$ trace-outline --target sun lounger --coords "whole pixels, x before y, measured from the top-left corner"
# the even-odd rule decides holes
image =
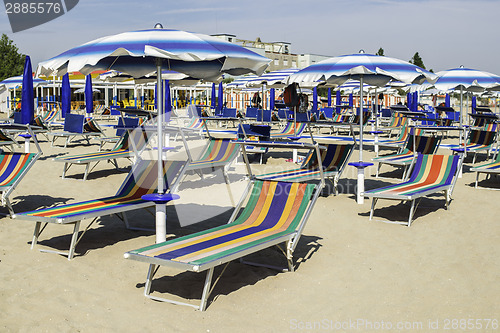
[[[488,156],[494,145],[496,143],[497,133],[496,131],[487,131],[475,129],[471,129],[469,133],[467,141],[464,147],[459,148],[465,148],[467,153],[473,153],[473,159],[472,163],[474,164],[476,160],[477,153],[486,151],[488,154]]]
[[[475,167],[471,168],[470,171],[475,172],[476,172],[476,176],[475,187],[476,189],[478,186],[479,174],[484,173],[490,176],[498,176],[500,173],[500,154],[498,151],[495,159],[491,162]]]
[[[286,256],[289,270],[294,271],[293,253],[301,234],[320,192],[318,185],[299,183],[254,180],[250,184],[241,201],[237,206],[228,223],[224,225],[193,234],[125,253],[125,258],[144,262],[149,264],[149,269],[145,286],[145,296],[151,299],[175,304],[191,306],[201,311],[205,310],[210,293],[214,268],[267,248],[281,244],[286,243]],[[200,304],[196,305],[150,295],[154,276],[159,266],[165,266],[193,272],[207,272],[206,278]],[[246,204],[240,213],[245,200]]]
[[[445,192],[445,206],[447,209],[451,199],[451,195],[458,175],[459,165],[461,161],[458,155],[427,155],[419,154],[416,160],[410,179],[399,184],[395,184],[380,188],[364,192],[365,197],[372,197],[372,202],[370,216],[370,220],[372,220],[375,206],[379,199],[384,199],[406,201],[411,201],[409,217],[408,222],[393,222],[391,223],[403,224],[409,226],[411,225],[416,207],[416,200],[436,193]]]
[[[51,145],[53,146],[56,139],[61,137],[66,139],[64,147],[66,148],[71,139],[77,136],[83,137],[89,143],[90,138],[102,135],[102,132],[96,123],[91,119],[85,119],[84,115],[74,114],[66,114],[65,118],[64,127],[64,131],[60,132],[49,133],[50,136],[52,136],[52,140]]]
[[[150,201],[144,201],[141,197],[146,194],[155,193],[157,190],[157,184],[158,178],[157,167],[158,163],[154,161],[141,160],[135,164],[116,194],[115,196],[73,203],[16,214],[14,217],[23,220],[30,220],[36,222],[31,248],[33,249],[37,242],[40,235],[48,223],[64,225],[69,224],[74,224],[72,236],[68,252],[64,252],[43,250],[45,252],[53,252],[67,256],[69,261],[73,258],[77,244],[88,229],[99,217],[114,214],[122,218],[128,228],[128,222],[126,219],[125,212],[142,208],[154,207],[154,203]],[[165,161],[164,165],[165,185],[166,183],[171,192],[175,192],[179,180],[182,175],[185,162],[179,161]],[[86,219],[93,219],[87,227],[79,237],[79,230],[81,222]]]
[[[227,175],[227,171],[230,165],[238,155],[239,151],[239,147],[233,143],[232,144],[230,139],[215,139],[211,138],[207,144],[204,150],[198,159],[193,160],[189,154],[189,160],[186,166],[186,171],[196,171],[203,179],[203,174],[202,170],[207,168],[218,169],[222,169],[226,182],[229,182]]]
[[[271,140],[284,139],[286,139],[290,137],[300,137],[305,129],[306,127],[306,123],[304,122],[296,122],[294,127],[294,123],[293,121],[289,121],[285,127],[281,132],[277,133],[271,133]]]
[[[132,157],[137,153],[138,155],[143,150],[147,143],[148,139],[147,133],[139,127],[135,130],[131,130],[123,134],[121,139],[111,151],[100,151],[93,153],[65,156],[59,157],[52,159],[56,162],[63,162],[64,166],[62,176],[63,180],[65,178],[67,172],[72,165],[85,165],[85,171],[83,177],[84,182],[88,175],[96,165],[103,161],[107,161],[113,163],[116,168],[118,169],[117,159],[122,158],[130,159]],[[133,146],[130,141],[132,136],[134,142]],[[95,163],[91,169],[90,167],[92,163]],[[134,151],[134,144],[136,150]]]
[[[408,138],[407,143],[404,150],[399,153],[373,158],[372,160],[378,163],[376,174],[377,178],[382,164],[386,164],[394,166],[402,166],[404,169],[402,179],[406,179],[406,175],[416,156],[416,154],[434,154],[437,150],[442,138],[441,136],[410,135]]]
[[[3,130],[7,128],[28,131],[35,141],[37,149],[36,153],[7,152],[1,151],[0,154],[0,185],[1,201],[2,205],[7,207],[11,216],[15,213],[10,202],[9,197],[24,177],[41,155],[42,152],[30,127],[22,125],[2,125]]]
[[[324,178],[331,178],[334,186],[335,196],[338,192],[337,187],[339,179],[354,149],[354,144],[327,144],[321,151],[321,158]],[[316,151],[311,151],[305,159],[300,168],[265,174],[257,176],[258,179],[267,180],[273,180],[297,182],[297,181],[302,182],[321,178],[320,172],[316,156]]]

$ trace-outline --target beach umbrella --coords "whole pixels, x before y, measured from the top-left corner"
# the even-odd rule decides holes
[[[312,109],[314,111],[318,109],[318,105],[317,101],[318,97],[317,91],[317,87],[314,87],[313,90],[313,98],[312,96],[313,100]]]
[[[410,84],[415,83],[419,84],[427,80],[432,81],[436,79],[435,75],[417,66],[403,60],[382,56],[367,54],[361,50],[360,53],[340,56],[326,59],[322,61],[315,63],[299,71],[294,74],[290,75],[288,82],[297,82],[303,85],[316,86],[321,83],[340,85],[350,79],[359,80],[360,94],[360,116],[359,163],[349,163],[358,168],[357,197],[357,202],[361,205],[364,201],[364,168],[373,164],[363,162],[363,107],[363,85],[366,84],[382,87],[392,80],[399,81]]]
[[[251,78],[247,80],[246,85],[248,87],[260,87],[264,85],[270,88],[282,88],[286,86],[286,81],[290,75],[295,73],[300,69],[294,68],[288,68],[290,69],[285,69],[273,71],[265,73],[260,76],[251,77]]]
[[[350,93],[348,99],[348,105],[351,109],[354,105],[354,102],[353,93]]]
[[[33,75],[30,57],[26,55],[23,74],[22,87],[21,110],[21,115],[20,124],[32,124],[34,119],[34,110],[33,79]]]
[[[449,94],[445,94],[445,107],[451,107],[451,103],[450,96]]]
[[[211,36],[164,28],[158,23],[153,29],[127,32],[100,38],[69,50],[53,58],[39,64],[37,72],[50,75],[55,72],[59,77],[67,72],[78,71],[85,75],[97,70],[117,70],[137,78],[153,72],[161,73],[164,68],[188,75],[193,78],[211,81],[218,81],[224,72],[231,75],[242,75],[247,73],[262,74],[271,60],[254,52],[235,44]],[[162,164],[163,146],[163,130],[162,126],[164,115],[163,103],[158,103],[157,130],[158,156],[158,194],[144,198],[156,202],[156,242],[163,242],[166,238],[166,202],[173,198],[164,194],[166,189],[163,176]],[[162,80],[161,75],[157,75],[158,100],[163,101]]]
[[[270,98],[269,96],[270,100],[269,109],[272,110],[274,110],[275,106],[275,88],[271,88],[269,92]]]
[[[476,110],[477,102],[477,98],[476,96],[472,96],[472,100],[471,105],[472,113],[476,113],[475,108]]]
[[[64,118],[66,114],[71,112],[71,91],[69,78],[69,74],[67,73],[63,76],[62,80],[61,95],[61,117]]]
[[[336,105],[339,105],[336,108],[336,112],[339,113],[341,113],[341,107],[340,107],[342,104],[341,92],[339,88],[336,92]]]
[[[469,68],[465,68],[464,66],[460,66],[460,67],[447,70],[436,73],[438,77],[434,84],[434,88],[444,91],[460,91],[460,105],[459,120],[460,128],[463,128],[463,95],[464,91],[475,92],[482,92],[488,89],[498,89],[500,86],[500,76],[491,73]],[[462,144],[462,134],[459,137],[459,143]]]
[[[213,110],[215,110],[216,106],[216,92],[215,83],[212,83],[211,95],[211,99],[210,108]]]
[[[85,98],[86,113],[89,114],[93,113],[93,93],[92,82],[92,78],[90,74],[89,73],[86,77],[85,88],[84,92]]]
[[[223,92],[223,86],[222,82],[223,81],[219,82],[218,89],[217,108],[216,107],[217,113],[220,113],[223,107],[223,97],[224,99]]]
[[[5,88],[10,89],[17,88],[23,85],[23,75],[19,75],[21,76],[16,76],[8,78],[0,82],[0,85],[3,85]],[[43,86],[48,84],[48,82],[42,79],[37,78],[33,78],[33,75],[32,77],[33,87]]]

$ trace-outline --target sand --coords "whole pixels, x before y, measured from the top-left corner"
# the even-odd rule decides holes
[[[499,318],[499,232],[498,223],[500,192],[473,188],[475,174],[468,171],[469,159],[463,177],[458,180],[449,210],[445,210],[442,195],[422,200],[411,228],[369,220],[370,200],[360,205],[355,202],[354,188],[356,173],[352,167],[347,168],[340,182],[341,194],[319,197],[295,254],[297,269],[292,273],[279,273],[269,269],[231,263],[215,287],[206,312],[150,300],[143,295],[148,264],[122,258],[126,251],[154,244],[154,232],[127,230],[119,220],[106,216],[91,227],[77,247],[77,256],[69,262],[65,256],[38,252],[38,248],[66,250],[69,243],[71,226],[49,225],[40,238],[40,245],[34,250],[30,249],[34,223],[4,217],[0,219],[0,331],[5,332],[255,332],[332,331],[438,331],[469,326],[469,331],[492,331]],[[75,167],[68,174],[68,179],[61,179],[62,165],[51,159],[67,152],[71,154],[98,150],[96,144],[87,146],[82,141],[67,148],[52,147],[44,138],[41,143],[44,154],[11,196],[15,211],[20,212],[62,203],[113,195],[125,177],[127,172],[114,170],[110,164],[101,163],[90,175],[87,181],[80,181],[84,167]],[[179,188],[178,214],[169,206],[168,235],[173,237],[221,223],[229,216],[232,200],[237,200],[246,183],[244,165],[236,163],[231,168],[231,191],[224,184],[222,175],[215,173],[203,180],[192,174]],[[157,295],[188,298],[197,303],[205,275],[160,268],[152,286]],[[408,207],[392,201],[380,201],[375,214],[377,219],[406,219]],[[382,173],[388,179],[374,179],[374,168],[367,169],[367,189],[396,182],[401,174],[393,168],[385,166]],[[291,153],[270,153],[266,164],[252,163],[254,169],[267,171],[290,163],[285,161]],[[152,225],[154,218],[143,210],[131,214],[131,222],[145,226]],[[284,264],[283,260],[271,250],[265,250],[254,258]],[[480,182],[482,186],[500,187],[497,181]],[[207,221],[186,226],[188,220],[196,218]],[[375,155],[368,146],[365,161]],[[5,206],[0,212],[7,213]]]

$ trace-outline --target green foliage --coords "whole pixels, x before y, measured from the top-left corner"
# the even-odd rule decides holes
[[[234,78],[232,77],[227,77],[229,78],[225,78],[222,80],[223,84],[227,84],[233,82],[234,80]]]
[[[418,52],[416,52],[410,60],[409,62],[424,69],[426,69],[426,68],[423,61],[421,57],[420,57]]]
[[[2,34],[0,41],[0,81],[13,76],[22,75],[24,67],[25,55],[19,53],[18,49],[15,45],[12,40],[10,40],[6,34]]]
[[[384,56],[385,54],[384,55],[384,50],[383,48],[379,48],[379,49],[376,54],[376,55],[380,56]]]

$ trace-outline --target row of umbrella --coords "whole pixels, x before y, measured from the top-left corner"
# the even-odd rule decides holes
[[[239,75],[250,73],[261,76],[271,60],[240,46],[209,36],[164,28],[158,24],[153,29],[129,32],[101,38],[95,40],[69,50],[38,65],[37,74],[61,76],[69,72],[78,71],[86,75],[96,70],[114,70],[138,78],[157,73],[162,73],[164,69],[184,74],[195,79],[201,79],[209,81],[220,81],[222,74]],[[361,88],[365,83],[381,88],[393,80],[407,84],[420,84],[427,80],[434,85],[438,81],[438,76],[408,62],[388,57],[361,53],[331,58],[314,64],[306,68],[289,73],[286,79],[279,84],[285,85],[296,82],[303,86],[316,87],[321,84],[337,86],[349,80],[358,80]],[[165,241],[166,229],[165,203],[172,198],[165,195],[165,189],[162,170],[159,166],[158,171],[158,194],[156,198],[147,198],[156,201],[156,242]],[[363,203],[364,181],[364,168],[370,164],[363,162],[363,131],[360,132],[359,162],[353,164],[358,170],[357,203]],[[162,126],[164,114],[164,104],[159,102],[157,127],[158,161],[162,161],[163,141]],[[162,75],[157,75],[157,100],[163,101]],[[272,77],[264,79],[260,77],[252,84],[276,84]],[[31,68],[25,68],[24,80],[32,79]],[[33,91],[32,82],[23,82],[23,88]],[[361,111],[363,109],[363,89],[360,90]],[[23,97],[23,101],[34,101],[31,96]],[[480,82],[474,82],[472,86],[479,86]],[[23,118],[23,122],[27,123],[31,120]],[[364,123],[361,117],[360,124]]]

